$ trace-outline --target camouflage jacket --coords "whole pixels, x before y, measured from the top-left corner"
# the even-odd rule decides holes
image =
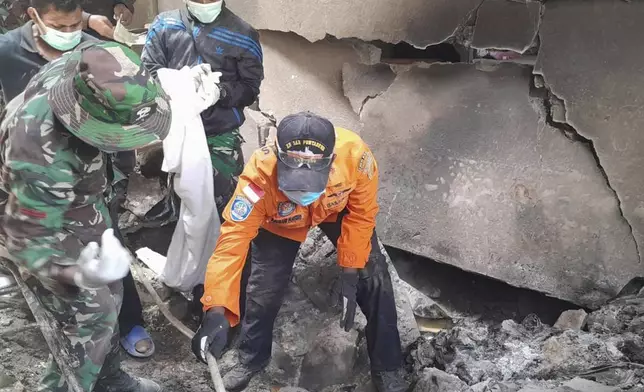
[[[0,225],[4,230],[3,236],[8,251],[20,264],[32,272],[46,277],[45,266],[49,263],[64,265],[75,264],[81,250],[88,242],[100,240],[101,233],[112,225],[104,196],[107,189],[106,160],[102,152],[82,142],[67,131],[55,117],[48,103],[47,92],[62,72],[63,61],[58,60],[47,65],[33,78],[24,92],[9,104],[6,116],[0,127],[0,204],[5,203],[5,209],[0,205]]]

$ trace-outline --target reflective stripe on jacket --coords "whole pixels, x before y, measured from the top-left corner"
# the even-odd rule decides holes
[[[377,165],[371,151],[357,134],[341,128],[336,128],[335,158],[324,195],[312,205],[305,207],[294,204],[277,187],[277,156],[272,148],[266,147],[255,151],[240,177],[238,186],[223,215],[225,219],[216,248],[209,261],[205,279],[205,293],[201,300],[205,310],[217,306],[224,307],[231,326],[239,323],[239,301],[241,274],[251,242],[261,228],[301,243],[305,240],[309,229],[323,222],[336,222],[339,213],[346,209],[347,213],[342,222],[342,232],[338,242],[338,265],[349,268],[364,268],[371,250],[371,237],[376,224],[378,177]]]

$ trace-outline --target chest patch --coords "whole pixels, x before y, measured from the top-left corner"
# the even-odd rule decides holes
[[[278,205],[278,215],[281,217],[286,217],[290,215],[295,211],[296,207],[295,203],[294,203],[290,201],[285,201],[287,202],[280,202]]]
[[[234,200],[231,206],[231,217],[234,222],[241,222],[246,220],[252,211],[254,206],[246,197],[242,196],[237,196]]]

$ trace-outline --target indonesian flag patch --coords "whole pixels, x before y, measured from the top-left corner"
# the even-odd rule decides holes
[[[251,203],[255,204],[264,197],[265,193],[262,189],[253,183],[249,183],[248,185],[243,188],[243,192],[246,197],[248,198]]]

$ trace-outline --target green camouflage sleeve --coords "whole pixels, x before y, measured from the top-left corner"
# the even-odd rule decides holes
[[[5,229],[7,236],[7,248],[14,258],[30,271],[37,272],[50,262],[63,265],[75,264],[77,259],[65,251],[70,246],[69,241],[79,241],[66,234],[64,229],[65,215],[74,199],[74,183],[73,168],[67,161],[59,160],[46,167],[27,162],[12,161],[7,164],[10,171],[10,182],[8,206],[5,212]],[[73,248],[82,248],[82,244],[76,244]]]
[[[90,148],[59,130],[49,108],[46,94],[36,94],[35,98],[29,100],[3,122],[0,137],[0,182],[8,197],[2,221],[7,249],[17,262],[34,273],[47,276],[49,262],[65,266],[75,264],[81,251],[88,242],[99,240],[101,233],[111,225],[102,193],[106,186],[105,166],[102,154],[97,150]]]

